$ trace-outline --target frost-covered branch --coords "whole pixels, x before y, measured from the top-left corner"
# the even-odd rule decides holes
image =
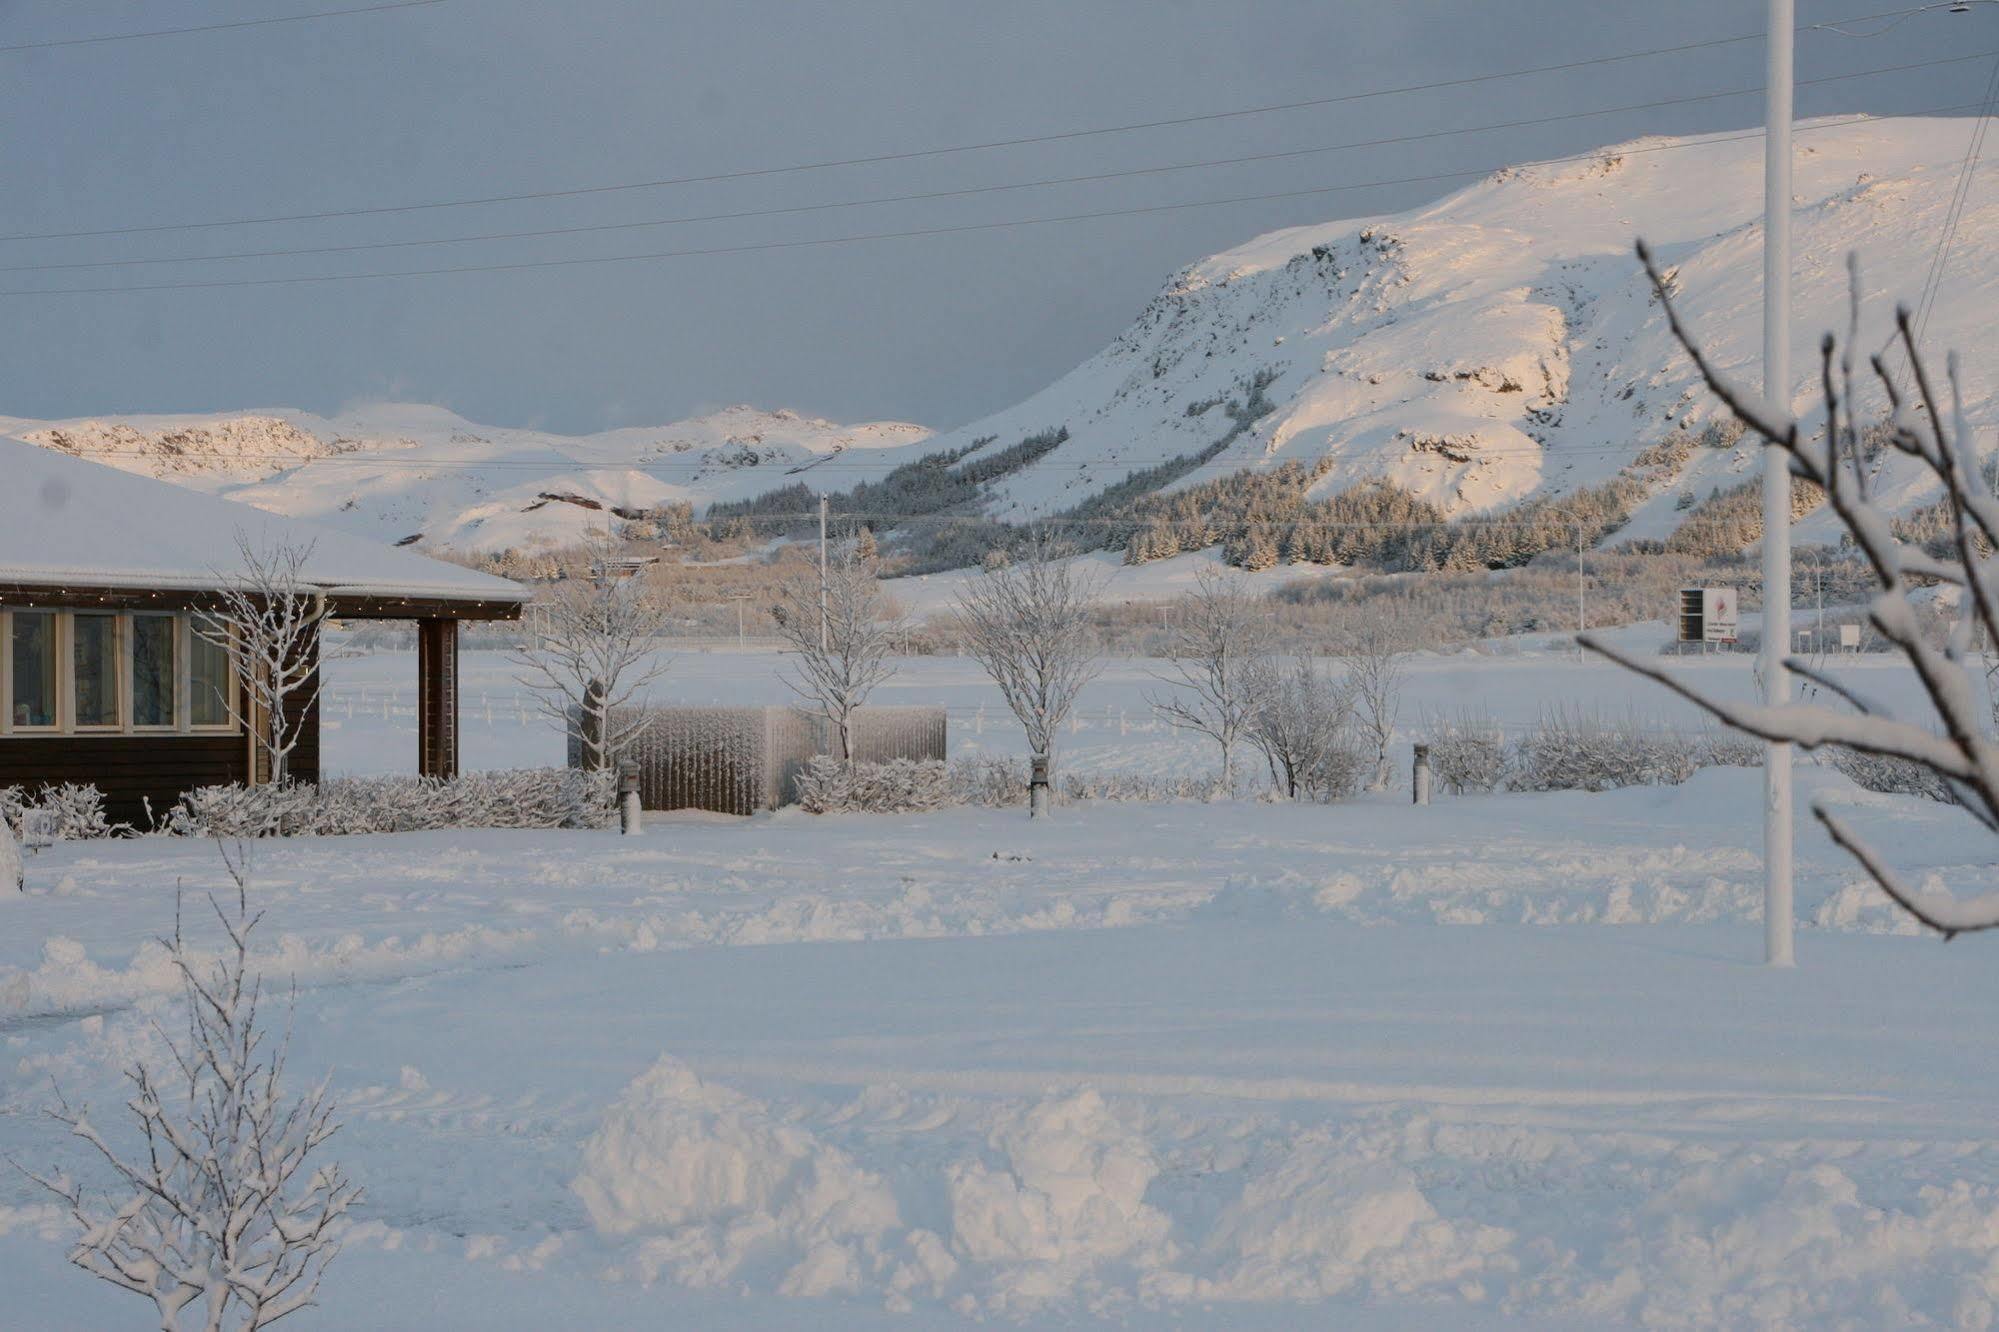
[[[994,681],[1007,705],[1025,729],[1031,752],[1053,758],[1054,737],[1066,721],[1082,688],[1098,673],[1101,663],[1089,617],[1101,583],[1046,537],[1037,536],[1011,559],[977,575],[959,598],[959,612],[966,630],[968,651]]]
[[[1268,651],[1271,634],[1268,608],[1241,573],[1205,567],[1198,576],[1194,590],[1179,599],[1167,654],[1172,668],[1157,678],[1175,687],[1172,693],[1148,694],[1148,700],[1174,727],[1207,736],[1219,746],[1221,762],[1219,790],[1223,795],[1233,790],[1235,748],[1250,728],[1256,705],[1257,661]]]
[[[235,680],[222,683],[223,701],[232,720],[249,731],[268,765],[271,782],[281,784],[286,780],[289,757],[306,733],[305,722],[321,692],[322,628],[329,612],[323,590],[311,584],[306,573],[314,545],[283,543],[261,548],[240,531],[236,538],[243,570],[217,575],[220,586],[211,605],[195,612],[191,628],[198,637],[230,654]]]
[[[260,1019],[261,982],[249,966],[250,939],[261,918],[249,908],[249,870],[244,852],[224,853],[235,891],[210,902],[225,939],[219,957],[205,962],[192,951],[177,905],[173,935],[162,940],[182,980],[187,1026],[183,1039],[167,1041],[173,1067],[161,1072],[141,1063],[129,1069],[127,1109],[138,1122],[142,1145],[136,1153],[118,1150],[95,1126],[86,1109],[60,1096],[51,1116],[92,1151],[111,1179],[101,1198],[63,1172],[29,1176],[63,1202],[80,1231],[69,1260],[85,1272],[153,1302],[162,1332],[220,1332],[264,1328],[313,1303],[323,1274],[338,1250],[338,1224],[363,1195],[337,1164],[318,1164],[316,1155],[339,1128],[327,1080],[293,1100],[284,1091],[290,1031],[272,1043]]]
[[[1905,395],[1879,355],[1869,362],[1890,406],[1885,443],[1921,464],[1942,492],[1950,539],[1942,552],[1923,550],[1896,537],[1893,515],[1870,497],[1856,404],[1854,353],[1861,286],[1857,262],[1849,260],[1851,298],[1845,343],[1828,333],[1821,343],[1821,389],[1825,404],[1824,430],[1808,439],[1788,411],[1730,384],[1705,356],[1676,308],[1666,279],[1642,242],[1637,250],[1673,331],[1708,385],[1744,426],[1784,453],[1791,471],[1824,489],[1829,507],[1875,577],[1867,618],[1885,641],[1908,662],[1923,690],[1929,715],[1921,720],[1899,720],[1829,673],[1797,660],[1785,661],[1786,670],[1827,690],[1851,710],[1801,702],[1776,706],[1725,701],[1594,636],[1583,640],[1594,650],[1667,687],[1737,730],[1810,749],[1831,745],[1918,765],[1946,784],[1962,806],[1990,829],[1999,829],[1999,748],[1992,739],[1990,706],[1973,671],[1971,644],[1974,628],[1989,642],[1999,641],[1999,588],[1991,562],[1999,541],[1999,503],[1974,454],[1954,355],[1947,364],[1947,405],[1917,345],[1908,310],[1897,308],[1897,337],[1907,355],[1914,392]],[[1911,889],[1864,840],[1820,803],[1814,815],[1892,900],[1944,936],[1999,926],[1999,899],[1961,900]],[[1960,588],[1967,612],[1941,648],[1924,638],[1911,594],[1933,581]]]
[[[593,548],[590,577],[564,580],[537,606],[539,631],[511,655],[519,683],[534,694],[541,712],[566,728],[577,718],[583,739],[583,767],[593,770],[611,768],[639,740],[647,723],[643,709],[626,707],[666,674],[671,661],[654,653],[667,622],[670,606],[641,573],[622,579],[611,572],[609,545]]]
[[[772,615],[791,652],[791,668],[784,681],[799,697],[825,717],[837,740],[839,759],[853,761],[853,720],[870,693],[894,672],[888,656],[906,630],[906,624],[880,583],[878,560],[851,542],[827,566],[823,587],[817,574],[791,578],[780,587]]]

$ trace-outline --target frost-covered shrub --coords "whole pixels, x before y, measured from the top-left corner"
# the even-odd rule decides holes
[[[23,837],[26,817],[30,811],[42,811],[47,817],[45,828],[59,840],[83,840],[108,837],[125,830],[123,825],[112,825],[105,816],[103,795],[93,784],[62,783],[41,785],[32,795],[23,786],[0,787],[0,815],[17,839]]]
[[[956,804],[949,769],[943,761],[896,759],[883,763],[846,763],[827,754],[814,757],[796,777],[796,796],[800,807],[811,813],[848,812],[895,813],[926,812]]]
[[[1726,729],[1712,728],[1703,733],[1697,740],[1697,764],[1702,767],[1738,767],[1755,768],[1763,765],[1765,742],[1755,737]]]
[[[1643,728],[1634,718],[1608,719],[1598,714],[1560,711],[1545,714],[1516,746],[1510,782],[1512,789],[1531,792],[1574,790],[1597,792],[1637,785],[1679,784],[1687,780],[1698,766],[1698,747],[1692,739],[1676,733]]]
[[[1430,764],[1436,780],[1445,791],[1454,794],[1493,791],[1504,781],[1508,764],[1507,743],[1501,726],[1488,715],[1465,710],[1453,717],[1433,717],[1429,727]]]
[[[1926,767],[1902,758],[1865,753],[1839,746],[1830,746],[1824,751],[1833,767],[1863,789],[1879,793],[1913,795],[1942,803],[1955,804],[1957,799],[1947,783]]]
[[[342,778],[319,784],[295,783],[249,787],[238,785],[203,787],[185,794],[165,822],[164,830],[172,834],[222,837],[322,835],[417,831],[446,828],[566,828],[607,826],[613,812],[615,774],[574,769],[525,769],[466,773],[450,779],[404,775]]]
[[[1139,771],[1075,772],[1062,774],[1058,783],[1064,799],[1071,801],[1143,802],[1190,799],[1206,800],[1214,797],[1220,788],[1220,774],[1211,771],[1176,774],[1162,774]],[[1261,786],[1261,778],[1249,771],[1234,774],[1231,796],[1240,797],[1252,794]]]
[[[1029,767],[1025,758],[992,754],[975,754],[954,760],[949,767],[949,781],[955,803],[1002,808],[1026,805],[1028,797]]]

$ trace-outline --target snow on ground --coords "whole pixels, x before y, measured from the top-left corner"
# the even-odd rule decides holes
[[[255,848],[267,975],[297,981],[296,1070],[329,1070],[348,1121],[335,1146],[370,1195],[310,1326],[1068,1326],[1397,1327],[1991,1325],[1999,1289],[1999,1055],[1987,1032],[1999,981],[1987,948],[1914,937],[1808,824],[1799,833],[1800,968],[1759,967],[1758,773],[1711,768],[1681,787],[1455,799],[1417,810],[1393,794],[1326,808],[1246,802],[1070,805],[1039,825],[1013,811],[959,810],[926,816],[654,816],[642,839],[592,832],[468,832],[289,840]],[[159,1050],[155,1023],[171,1026],[171,982],[155,944],[175,895],[223,882],[212,846],[142,839],[58,846],[31,859],[29,894],[0,900],[0,1156],[82,1165],[39,1115],[53,1079],[114,1126],[120,1063]],[[136,1317],[126,1298],[63,1267],[59,1221],[18,1175],[0,1175],[0,1279],[9,1327],[97,1327]],[[1990,842],[1944,806],[1859,792],[1826,769],[1806,768],[1801,791],[1848,805],[1921,878],[1989,880]],[[1631,687],[1601,667],[1531,656],[1422,662],[1411,693],[1510,713]],[[687,654],[676,678],[689,697],[760,698],[775,664],[755,655]],[[1101,729],[1071,738],[1108,761],[1205,761],[1167,736]],[[962,662],[920,662],[901,683],[912,695],[973,699]],[[385,745],[342,723],[327,753],[357,767]],[[387,653],[336,667],[336,690],[409,664]],[[528,729],[495,726],[467,737],[513,760]],[[1133,697],[1144,663],[1117,663],[1102,697]],[[1743,662],[1708,661],[1714,680],[1747,680]]]
[[[1399,727],[1404,741],[1420,738],[1426,719],[1479,710],[1512,729],[1530,725],[1550,710],[1565,709],[1696,730],[1704,724],[1695,709],[1660,690],[1636,686],[1630,676],[1600,659],[1579,660],[1571,647],[1543,645],[1508,639],[1495,651],[1416,655],[1408,660]],[[1073,731],[1059,741],[1058,762],[1072,771],[1197,772],[1217,766],[1212,743],[1172,731],[1149,707],[1148,696],[1169,693],[1169,662],[1113,657],[1082,694]],[[324,761],[330,773],[409,772],[415,764],[415,653],[390,651],[336,661],[330,668],[324,712]],[[461,653],[461,741],[465,765],[476,768],[561,764],[563,741],[537,712],[503,651],[479,650]],[[959,656],[897,659],[895,673],[871,699],[882,704],[943,706],[949,710],[949,737],[954,756],[978,752],[1025,753],[1025,747],[996,690],[975,663]],[[785,657],[773,648],[739,651],[709,643],[672,652],[668,673],[650,695],[661,704],[698,706],[794,703],[784,683]],[[1752,658],[1745,653],[1678,658],[1676,664],[1723,697],[1752,698]],[[1867,655],[1840,664],[1872,695],[1906,707],[1921,697],[1912,677],[1885,657]],[[1669,630],[1655,622],[1606,631],[1616,645],[1644,652],[1667,640]]]

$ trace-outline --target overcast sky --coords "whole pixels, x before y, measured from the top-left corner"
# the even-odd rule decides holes
[[[1755,32],[1763,17],[1753,0],[731,0],[446,0],[419,8],[139,40],[0,51],[0,235],[168,225],[572,189],[944,147],[1358,93]],[[1043,225],[732,254],[499,272],[124,294],[0,296],[0,414],[41,417],[288,405],[321,412],[383,398],[440,403],[480,422],[575,431],[657,423],[740,400],[852,420],[899,418],[947,428],[1023,398],[1104,345],[1179,266],[1277,227],[1404,208],[1467,183],[1447,181]],[[319,220],[0,244],[0,288],[103,287],[481,265],[783,242],[1168,204],[1482,168],[1655,132],[1699,132],[1761,123],[1761,98],[1746,96],[1373,148],[1053,187],[561,236],[213,262],[22,272],[24,266],[408,241],[804,206],[1280,152],[1758,86],[1762,44],[1743,42],[1694,52],[1329,106],[889,163],[534,201]],[[360,6],[357,0],[0,0],[0,47]],[[1799,79],[1999,49],[1999,7],[1960,16],[1922,14],[1870,38],[1814,32],[1799,39]],[[1800,89],[1799,113],[1923,110],[1981,100],[1992,62],[1968,62]],[[1798,0],[1801,25],[1898,8],[1911,0]]]

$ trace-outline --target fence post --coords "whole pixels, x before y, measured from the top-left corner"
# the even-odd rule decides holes
[[[620,815],[620,831],[622,835],[634,835],[642,833],[642,815],[639,790],[639,777],[636,765],[628,761],[619,765],[618,788]]]
[[[1431,803],[1431,772],[1429,756],[1430,746],[1424,742],[1413,746],[1414,754],[1412,769],[1412,795],[1414,804],[1426,806]]]

